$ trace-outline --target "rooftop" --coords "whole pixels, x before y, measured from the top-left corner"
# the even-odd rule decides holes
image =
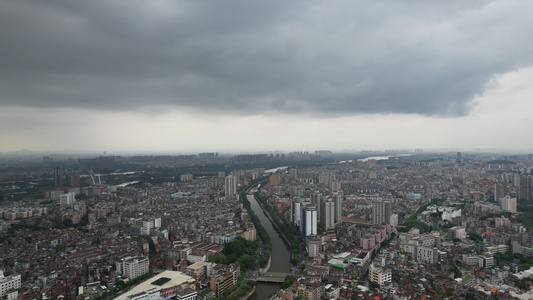
[[[121,300],[125,300],[128,296],[133,295],[155,288],[158,290],[165,289],[182,284],[189,281],[194,281],[194,278],[186,275],[181,272],[175,271],[169,271],[167,270],[151,278],[150,278],[139,284],[132,289],[116,298],[116,299]]]

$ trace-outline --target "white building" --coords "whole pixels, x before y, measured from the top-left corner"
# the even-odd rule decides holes
[[[398,214],[391,214],[390,219],[390,224],[393,228],[394,227],[398,225],[398,221],[399,217]]]
[[[316,205],[312,204],[307,204],[304,209],[304,215],[303,230],[302,230],[305,236],[314,235],[318,234],[317,233],[317,210]]]
[[[237,177],[233,175],[230,175],[225,177],[225,194],[226,198],[232,198],[236,197],[237,193]]]
[[[183,174],[181,175],[180,176],[180,181],[184,182],[185,181],[192,181],[193,179],[193,175],[191,174]]]
[[[469,265],[476,265],[483,268],[492,268],[495,264],[494,258],[493,256],[485,255],[479,255],[463,254],[462,257],[463,262],[464,262]]]
[[[299,228],[301,227],[302,215],[302,199],[300,198],[294,198],[296,199],[292,199],[291,206],[291,220],[294,226],[298,227]]]
[[[149,272],[149,258],[140,256],[138,257],[128,257],[119,262],[117,262],[116,267],[117,273],[130,279],[136,278]]]
[[[0,298],[2,298],[12,291],[15,291],[21,288],[21,275],[12,275],[4,278],[4,274],[2,270],[0,270]]]
[[[506,196],[504,197],[499,199],[500,204],[500,208],[504,211],[515,213],[517,212],[517,199],[515,198],[511,198],[510,196]]]
[[[192,300],[197,300],[197,293],[195,289],[196,280],[192,277],[188,276],[181,272],[167,270],[137,285],[125,293],[120,295],[115,299],[120,300],[136,300],[169,299]]]
[[[61,206],[73,205],[75,201],[75,194],[74,192],[70,192],[70,193],[63,194],[59,196],[60,202],[59,202]]]

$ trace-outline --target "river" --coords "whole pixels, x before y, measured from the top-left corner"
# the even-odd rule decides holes
[[[249,201],[252,209],[259,219],[262,225],[266,230],[271,238],[272,248],[272,256],[269,272],[290,273],[291,264],[290,263],[290,253],[286,245],[278,233],[277,233],[272,224],[259,205],[253,195],[246,195]],[[281,284],[258,283],[254,294],[248,300],[267,300],[269,295],[279,290]]]
[[[387,160],[391,158],[392,157],[412,156],[412,154],[395,154],[397,155],[381,156],[368,157],[366,158],[358,159],[358,161],[365,162],[369,161],[370,160]]]

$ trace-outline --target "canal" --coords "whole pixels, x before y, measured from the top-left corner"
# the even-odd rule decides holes
[[[247,195],[251,208],[259,219],[262,225],[266,230],[271,238],[272,248],[272,256],[269,272],[289,273],[291,268],[290,259],[290,254],[289,250],[281,237],[274,228],[272,224],[259,205],[253,195]],[[254,294],[248,299],[253,300],[267,300],[269,295],[279,290],[281,284],[262,283],[258,283]]]

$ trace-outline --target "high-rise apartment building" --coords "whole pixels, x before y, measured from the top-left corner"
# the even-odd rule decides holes
[[[64,174],[63,170],[61,166],[57,166],[55,167],[54,168],[54,185],[57,187],[63,186],[63,180]]]
[[[68,192],[70,193],[63,194],[59,196],[60,200],[60,202],[59,200],[61,206],[66,206],[73,205],[76,199],[75,198],[75,193],[73,192]]]
[[[302,216],[302,199],[300,198],[293,198],[291,202],[291,221],[293,225],[294,226],[298,228],[302,227],[301,226]]]
[[[341,190],[341,182],[340,182],[336,180],[334,180],[333,182],[332,180],[331,187],[331,192],[336,192]]]
[[[325,231],[331,230],[334,229],[335,221],[335,204],[333,201],[329,200],[328,201],[324,201],[321,203],[320,218],[320,222],[321,228]]]
[[[506,196],[499,199],[500,207],[503,211],[507,211],[509,212],[516,213],[517,211],[517,199],[515,198],[511,198],[510,196]]]
[[[342,191],[338,191],[333,194],[332,197],[335,207],[335,223],[340,222],[342,218],[342,211],[343,199],[343,195]]]
[[[322,199],[322,195],[320,192],[316,191],[310,195],[311,201],[312,204],[316,205],[317,209],[317,213],[319,217],[321,214],[320,212]]]
[[[230,175],[225,177],[225,196],[228,198],[235,198],[237,194],[237,177],[234,175]]]
[[[496,183],[494,186],[494,200],[497,201],[502,198],[506,196],[507,194],[508,193],[506,184],[502,183]]]
[[[525,175],[525,174],[520,176],[519,199],[522,200],[533,202],[533,198],[532,197],[533,193],[532,191],[533,187],[532,176],[530,175]]]
[[[387,201],[377,201],[373,202],[373,221],[375,224],[379,224],[384,223],[390,224],[391,210],[391,203]]]
[[[304,209],[304,211],[303,218],[304,216],[302,232],[305,236],[316,235],[317,233],[317,210],[316,205],[312,204],[307,204]]]

